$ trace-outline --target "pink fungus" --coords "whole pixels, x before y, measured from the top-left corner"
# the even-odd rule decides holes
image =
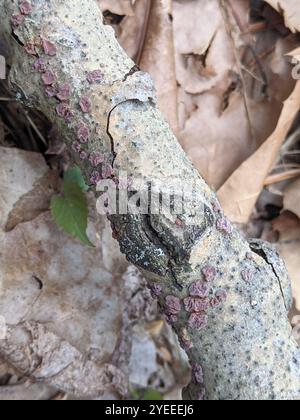
[[[12,26],[16,28],[17,27],[24,23],[25,17],[23,15],[19,14],[17,15],[13,15],[11,18],[11,22]]]
[[[79,104],[83,112],[86,113],[90,112],[91,110],[92,105],[90,99],[86,97],[84,97],[80,100]]]
[[[81,151],[80,154],[80,159],[82,160],[86,160],[88,155],[87,154],[85,151]]]
[[[166,313],[165,316],[166,322],[170,325],[172,325],[178,321],[178,316],[174,314]]]
[[[212,203],[212,207],[215,212],[217,213],[221,213],[222,210],[220,205],[218,201],[216,201]]]
[[[46,86],[45,89],[45,91],[48,97],[54,97],[56,95],[56,91],[54,87],[52,86]]]
[[[204,375],[202,367],[198,364],[196,363],[192,365],[192,370],[193,380],[198,384],[203,384],[204,382]]]
[[[71,148],[72,146],[73,151],[78,152],[76,153],[80,153],[82,151],[81,146],[79,142],[75,141],[74,143],[73,141]]]
[[[110,178],[113,174],[113,169],[111,165],[106,165],[106,166],[102,168],[102,178],[105,179]]]
[[[55,56],[57,51],[56,48],[56,47],[53,43],[48,40],[43,38],[42,40],[42,44],[45,54],[51,56]]]
[[[56,95],[58,99],[62,101],[66,101],[70,99],[71,93],[71,89],[70,85],[66,84],[63,84],[59,89],[57,95]]]
[[[205,390],[200,390],[202,391],[198,392],[197,396],[197,400],[200,401],[204,401],[205,397],[206,393],[205,395]]]
[[[205,298],[207,297],[209,293],[209,289],[208,285],[199,280],[191,284],[190,288],[189,289],[190,295],[196,297]]]
[[[214,308],[221,306],[227,299],[228,295],[226,291],[221,289],[220,290],[216,292],[215,296],[210,301],[210,306]]]
[[[165,300],[166,306],[166,313],[172,315],[177,315],[181,310],[181,303],[179,298],[174,296],[167,296]]]
[[[208,316],[204,314],[198,313],[192,313],[188,321],[188,326],[193,329],[201,330],[205,328],[207,328],[206,327],[208,323]]]
[[[250,282],[254,279],[254,275],[253,272],[249,269],[246,269],[241,272],[242,279],[246,282]]]
[[[202,269],[202,273],[204,277],[207,282],[211,282],[214,281],[215,278],[217,273],[216,274],[216,270],[213,266],[209,265],[207,265]]]
[[[104,159],[104,155],[99,152],[92,152],[90,155],[89,160],[91,164],[95,167],[96,167],[102,163],[103,163]]]
[[[54,74],[51,70],[48,70],[44,73],[43,73],[41,77],[44,84],[48,86],[53,84],[54,83],[56,78]]]
[[[155,299],[159,298],[161,294],[162,290],[161,286],[158,284],[154,284],[150,286],[150,289],[152,297]]]
[[[24,15],[29,15],[32,11],[32,6],[29,2],[25,1],[21,1],[21,3],[19,5],[20,12]]]
[[[34,55],[33,56],[37,55],[36,48],[34,44],[33,43],[29,43],[25,45],[24,44],[24,48],[26,52],[30,55]]]
[[[222,232],[224,232],[230,234],[232,233],[232,226],[231,224],[227,218],[224,217],[217,220],[217,229]]]
[[[44,59],[38,58],[40,59],[37,59],[33,65],[33,68],[37,71],[41,73],[44,73],[46,70],[46,63]]]
[[[74,117],[74,114],[70,109],[67,103],[61,103],[57,105],[56,110],[57,114],[61,117],[64,118],[67,123],[70,123]]]
[[[208,310],[210,306],[210,304],[209,299],[205,299],[190,297],[188,297],[184,299],[185,310],[190,313],[199,312],[204,312]]]
[[[97,183],[101,180],[101,176],[99,172],[97,171],[93,171],[90,177],[90,180],[91,184],[96,185],[97,185]]]
[[[83,124],[81,124],[78,126],[77,133],[77,137],[80,141],[82,143],[87,143],[89,139],[90,133],[88,127]]]
[[[97,83],[101,82],[103,79],[103,73],[99,70],[95,70],[93,71],[88,73],[87,78],[87,79],[90,84]]]

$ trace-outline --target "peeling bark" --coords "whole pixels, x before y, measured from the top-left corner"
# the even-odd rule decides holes
[[[103,25],[101,13],[94,0],[31,0],[32,10],[21,18],[17,1],[0,0],[2,19],[0,33],[4,35],[11,50],[13,64],[10,75],[11,85],[18,99],[26,105],[39,109],[57,126],[74,159],[81,167],[89,184],[96,184],[102,171],[111,182],[116,182],[119,171],[126,171],[133,180],[133,190],[141,193],[149,190],[148,181],[163,184],[163,192],[172,189],[173,180],[178,178],[186,184],[193,187],[191,194],[185,197],[183,215],[170,215],[166,205],[159,215],[115,215],[110,217],[114,234],[128,259],[141,269],[160,305],[177,334],[190,359],[193,370],[193,379],[183,396],[190,399],[227,400],[256,399],[297,399],[300,394],[300,352],[294,339],[287,315],[291,301],[290,285],[283,264],[270,247],[260,243],[248,243],[230,224],[220,208],[214,193],[207,186],[189,161],[157,108],[153,84],[149,76],[137,69],[118,44],[110,27]],[[93,152],[104,158],[96,168],[89,157]],[[56,98],[62,86],[69,92],[68,99],[62,101]],[[91,74],[96,71],[99,79],[91,84]],[[4,351],[0,341],[0,352]]]

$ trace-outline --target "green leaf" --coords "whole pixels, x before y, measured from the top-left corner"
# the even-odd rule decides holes
[[[149,389],[145,391],[143,400],[156,401],[154,400],[160,401],[158,400],[163,400],[163,396],[157,391],[152,389]]]
[[[53,197],[51,201],[51,209],[53,217],[56,223],[68,233],[74,237],[79,239],[86,245],[93,246],[86,234],[88,217],[88,209],[86,197],[82,189],[82,183],[76,182],[79,180],[73,171],[73,175],[69,175],[64,180],[63,192],[64,192],[63,197],[57,196]]]
[[[86,184],[81,171],[79,167],[78,166],[74,166],[74,167],[65,172],[64,177],[64,181],[67,182],[72,182],[78,184],[82,191],[87,191],[89,190],[89,186]]]

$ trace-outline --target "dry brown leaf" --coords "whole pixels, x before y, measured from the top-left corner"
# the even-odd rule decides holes
[[[183,2],[178,0],[174,2],[174,29],[177,79],[179,84],[179,119],[181,144],[203,177],[213,188],[218,189],[242,163],[246,159],[260,147],[263,142],[274,131],[282,108],[282,102],[290,95],[295,83],[292,79],[289,60],[283,56],[294,47],[295,43],[290,39],[278,39],[258,34],[253,46],[253,36],[246,38],[241,29],[247,32],[249,1],[234,0],[230,2],[238,18],[234,19],[230,14],[230,26],[232,26],[232,37],[230,37],[218,0],[188,0]],[[262,56],[261,62],[268,80],[267,96],[263,93],[262,84],[258,80],[263,78],[255,64],[255,56],[250,54],[248,45],[252,47],[258,57]],[[237,56],[244,57],[245,50],[249,56],[246,61],[248,70],[243,69],[247,97],[243,94],[243,90]]]
[[[277,157],[283,142],[284,142],[294,120],[298,113],[300,106],[300,82],[297,82],[296,86],[292,94],[286,101],[275,131],[257,151],[239,167],[218,192],[218,195],[225,212],[232,221],[238,223],[245,223],[248,221],[255,204],[264,184],[264,181],[271,169]]]
[[[300,179],[298,179],[288,185],[284,192],[284,209],[290,211],[296,215],[300,218]]]
[[[300,32],[300,9],[299,0],[266,0],[268,3],[280,13],[282,13],[284,16],[286,26],[293,32],[297,32],[296,31]]]
[[[164,116],[175,134],[178,134],[177,104],[177,86],[175,70],[174,48],[173,39],[172,10],[172,0],[151,0],[151,8],[146,37],[141,59],[140,64],[141,69],[151,74],[154,80],[156,89],[158,93],[158,105]]]

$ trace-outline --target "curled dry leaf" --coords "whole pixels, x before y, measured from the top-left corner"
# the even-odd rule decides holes
[[[257,200],[263,188],[265,179],[270,171],[277,157],[281,147],[299,111],[300,105],[300,82],[297,82],[296,86],[292,94],[285,103],[275,131],[257,151],[239,167],[218,192],[218,195],[225,212],[231,221],[238,223],[247,223]]]
[[[297,32],[296,31],[300,32],[300,13],[299,0],[266,0],[267,4],[268,3],[280,13],[282,13],[284,17],[286,26],[293,32]]]
[[[172,0],[151,0],[151,6],[148,26],[144,46],[141,57],[140,64],[141,69],[149,73],[153,78],[158,95],[158,105],[175,134],[178,133],[177,104],[177,84],[176,80],[174,52],[172,16]]]
[[[277,39],[262,33],[246,36],[248,29],[249,1],[232,0],[226,14],[217,0],[190,1],[178,1],[174,0],[174,29],[176,60],[176,70],[179,87],[179,119],[181,144],[205,180],[215,189],[219,189],[230,176],[269,136],[274,130],[282,109],[282,102],[290,95],[295,83],[291,77],[291,70],[288,59],[283,56],[295,46],[287,39]],[[263,79],[268,81],[266,95]]]

